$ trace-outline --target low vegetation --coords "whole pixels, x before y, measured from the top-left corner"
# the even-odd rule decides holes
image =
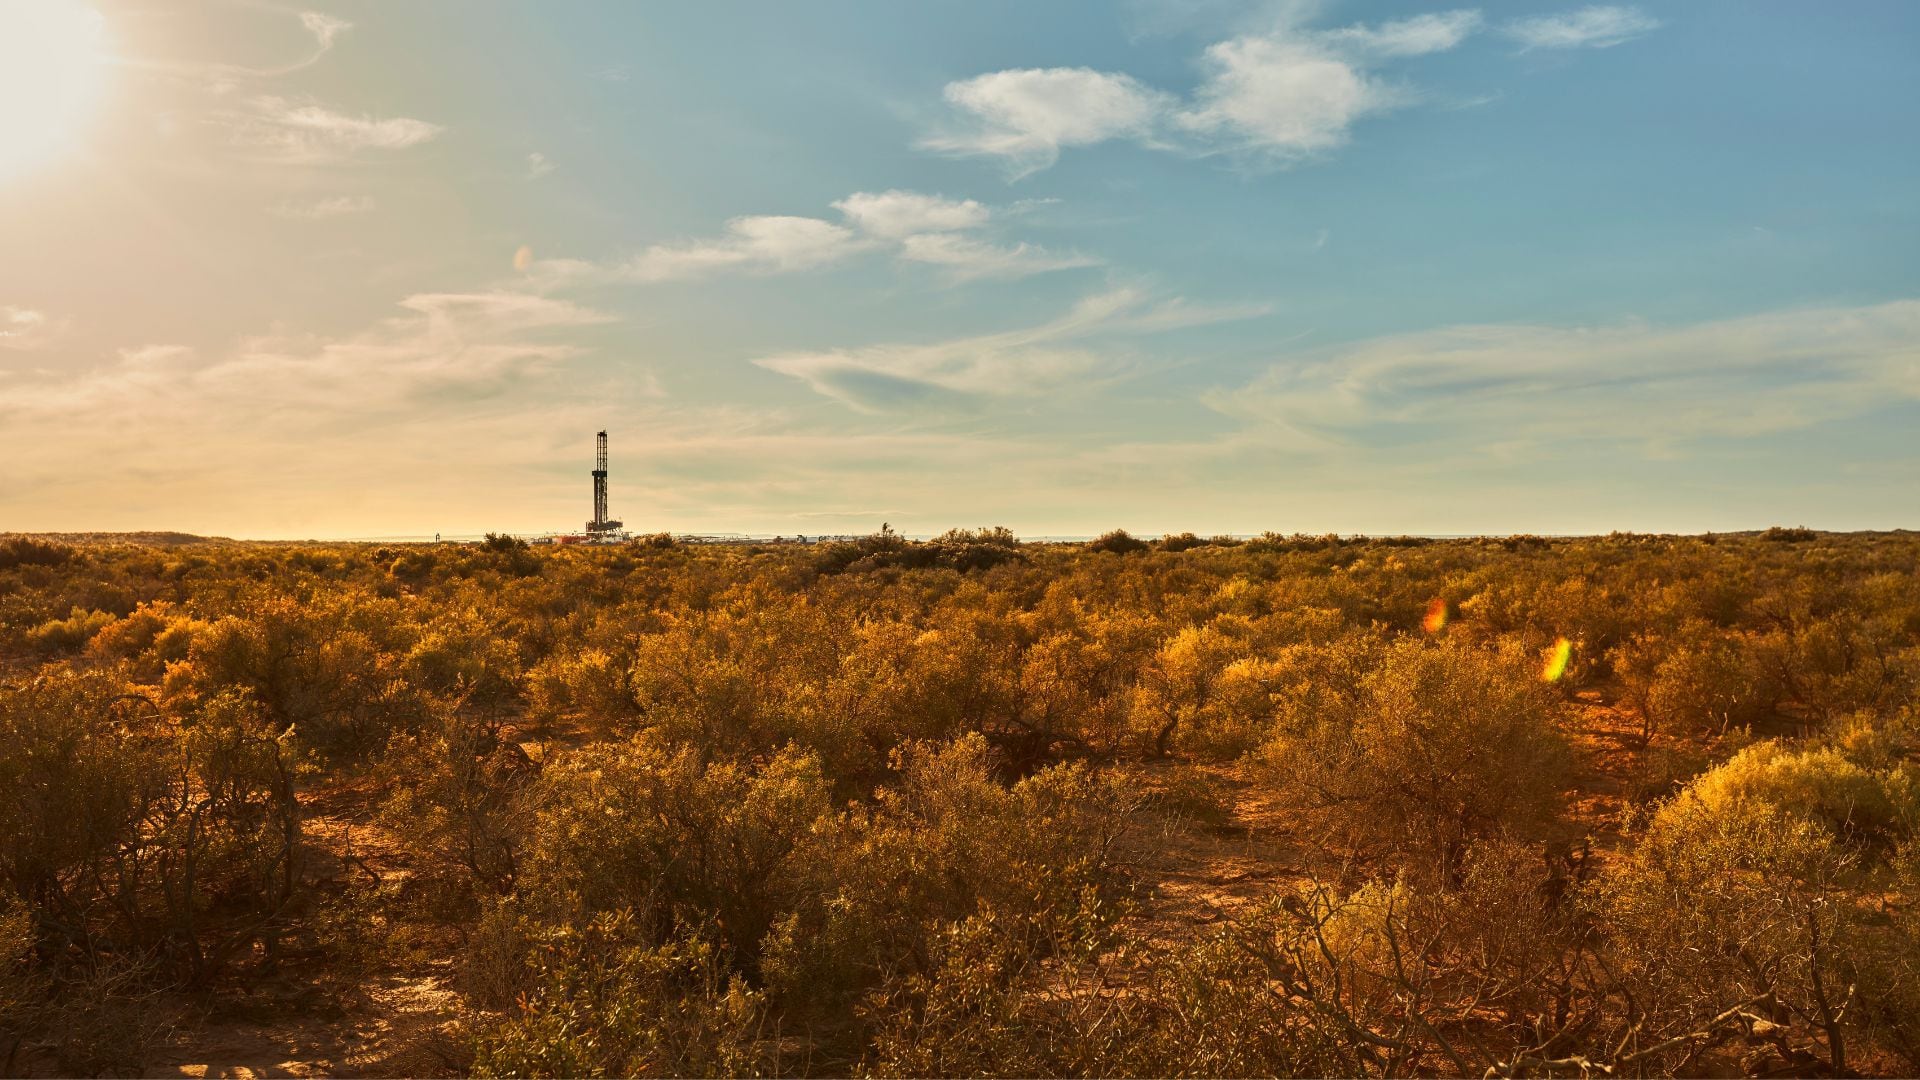
[[[1906,1075],[1920,1058],[1920,536],[1827,534],[1794,528],[1740,536],[1440,539],[1108,534],[1088,544],[1023,544],[1004,529],[959,530],[920,543],[891,532],[828,545],[691,545],[660,536],[621,546],[539,548],[500,534],[474,545],[265,545],[221,541],[0,538],[0,1058],[7,1072],[129,1074],[191,1049],[200,1018],[283,1000],[276,1021],[312,1023],[380,1005],[352,991],[377,977],[428,979],[452,1000],[423,1057],[385,1071],[526,1075]],[[1237,892],[1195,893],[1180,875],[1211,844],[1240,854],[1205,880],[1256,882]]]

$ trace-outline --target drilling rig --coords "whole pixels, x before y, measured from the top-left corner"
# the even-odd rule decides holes
[[[606,537],[622,528],[622,521],[608,519],[608,433],[604,430],[597,432],[596,445],[596,466],[592,472],[593,482],[593,519],[587,522],[585,528],[590,538]]]

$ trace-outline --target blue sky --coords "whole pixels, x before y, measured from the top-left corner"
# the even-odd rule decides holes
[[[1167,3],[698,5],[246,4],[0,0],[0,24],[86,23],[85,51],[49,30],[45,80],[84,64],[101,73],[58,124],[59,152],[12,155],[62,101],[0,107],[0,529],[176,528],[241,536],[359,536],[571,527],[584,517],[592,431],[613,431],[615,513],[641,529],[809,533],[1005,524],[1030,535],[1132,530],[1495,533],[1920,525],[1920,62],[1920,8],[1905,4],[1484,5]]]

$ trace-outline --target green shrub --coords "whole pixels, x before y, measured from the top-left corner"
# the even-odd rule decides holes
[[[1087,544],[1087,551],[1099,553],[1129,554],[1147,551],[1151,547],[1147,542],[1137,539],[1123,529],[1117,529],[1104,534]]]
[[[776,1046],[770,1041],[764,998],[731,973],[722,949],[696,931],[677,932],[663,943],[627,910],[599,914],[579,928],[560,926],[537,936],[525,956],[532,983],[505,1018],[481,1026],[472,1075],[486,1077],[662,1077],[758,1075],[777,1072]]]
[[[846,1009],[890,975],[929,971],[942,930],[986,909],[995,912],[996,924],[1026,955],[1043,955],[1067,934],[1067,927],[1120,916],[1126,893],[1115,845],[1126,828],[1134,806],[1115,784],[1076,765],[1055,766],[1007,788],[996,780],[985,740],[974,734],[946,746],[914,745],[895,752],[899,784],[880,792],[873,810],[842,815],[833,829],[821,831],[804,867],[806,898],[769,939],[765,969],[775,1000],[804,1016],[830,1015]]]
[[[1178,534],[1168,534],[1162,537],[1158,545],[1160,550],[1170,552],[1180,552],[1202,547],[1210,546],[1210,541],[1206,540],[1189,531]]]
[[[909,541],[884,526],[882,532],[851,542],[828,544],[814,563],[820,573],[867,572],[892,569],[948,569],[963,572],[973,572],[1023,560],[1020,542],[1004,527],[974,530],[953,529],[928,542]]]
[[[1714,784],[1711,772],[1661,812],[1631,854],[1602,879],[1596,899],[1614,970],[1637,1007],[1637,1036],[1645,1045],[1696,1029],[1728,1008],[1774,1002],[1774,1020],[1800,1024],[1844,1070],[1844,994],[1852,979],[1848,959],[1861,947],[1859,912],[1843,899],[1857,863],[1823,825],[1758,799],[1704,800],[1691,797],[1693,789]],[[1663,1059],[1668,1069],[1681,1059],[1682,1043]]]
[[[72,609],[68,618],[47,621],[28,630],[26,640],[30,647],[47,654],[76,652],[100,631],[115,621],[115,615],[104,611],[91,611],[77,606]]]
[[[1539,834],[1554,823],[1570,766],[1569,748],[1555,724],[1556,702],[1522,654],[1498,654],[1456,645],[1402,641],[1389,648],[1379,667],[1366,675],[1350,708],[1330,712],[1302,734],[1278,739],[1262,754],[1276,794],[1312,826],[1355,850],[1391,853],[1452,873],[1472,841],[1499,833]]]
[[[21,566],[39,566],[54,567],[61,566],[78,559],[80,555],[73,548],[66,545],[37,540],[29,537],[0,538],[0,570]]]
[[[559,756],[527,794],[532,821],[522,844],[519,892],[538,901],[549,920],[575,925],[599,913],[630,909],[635,926],[655,944],[665,944],[677,927],[715,923],[719,943],[748,970],[756,970],[762,943],[780,915],[794,906],[807,842],[830,807],[829,787],[814,756],[790,747],[758,767],[707,761],[698,746],[668,744],[650,733],[625,742],[591,746]]]
[[[1850,761],[1837,749],[1795,749],[1775,740],[1752,745],[1698,778],[1682,794],[1660,810],[1654,820],[1655,828],[1676,827],[1682,819],[1699,815],[1730,816],[1740,812],[1740,804],[1754,803],[1795,818],[1815,822],[1834,837],[1873,844],[1886,849],[1912,835],[1920,820],[1920,784],[1913,768],[1866,769]]]

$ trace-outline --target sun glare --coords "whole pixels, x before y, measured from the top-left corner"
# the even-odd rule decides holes
[[[99,99],[105,80],[105,30],[100,13],[76,0],[0,0],[0,181],[55,158],[76,144]]]

